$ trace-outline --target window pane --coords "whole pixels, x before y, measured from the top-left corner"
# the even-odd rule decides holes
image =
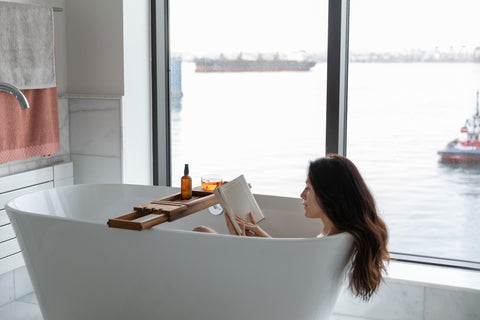
[[[172,160],[172,186],[178,186],[185,162],[189,164],[194,186],[199,185],[201,174],[220,173],[226,181],[244,173],[256,193],[274,194],[297,197],[303,189],[308,161],[324,154],[325,142],[326,61],[328,2],[315,0],[286,1],[270,0],[246,0],[242,1],[222,0],[171,0],[170,6],[171,104]]]
[[[385,218],[390,230],[390,251],[464,260],[480,261],[480,234],[477,229],[480,224],[480,165],[465,162],[449,163],[442,161],[438,151],[443,150],[450,141],[461,137],[460,129],[476,111],[476,93],[480,86],[480,42],[478,37],[480,4],[479,0],[441,1],[396,1],[371,0],[351,2],[350,21],[350,42],[348,132],[348,155],[360,168],[375,195],[379,209]]]

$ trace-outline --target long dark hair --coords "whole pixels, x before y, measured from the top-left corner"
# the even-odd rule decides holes
[[[308,177],[317,197],[318,203],[335,227],[341,231],[350,233],[354,239],[354,249],[351,266],[349,287],[356,296],[368,301],[378,288],[383,279],[383,272],[386,272],[386,263],[390,260],[387,248],[388,234],[384,221],[378,216],[375,201],[370,191],[355,165],[345,157],[335,154],[329,154],[325,157],[310,162]]]

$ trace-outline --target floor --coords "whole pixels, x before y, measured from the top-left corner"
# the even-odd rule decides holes
[[[35,294],[32,293],[4,305],[0,307],[0,319],[17,320],[43,320],[38,304]],[[331,320],[369,320],[369,319],[346,316],[338,315],[333,315]]]
[[[32,293],[4,305],[0,306],[0,319],[17,320],[43,320],[38,304],[35,294]]]

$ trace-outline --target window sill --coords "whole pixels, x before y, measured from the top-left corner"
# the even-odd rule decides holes
[[[480,271],[468,270],[450,267],[435,266],[422,264],[396,261],[391,261],[388,267],[388,273],[386,277],[387,282],[402,283],[410,284],[415,283],[425,287],[432,287],[439,288],[480,292]]]

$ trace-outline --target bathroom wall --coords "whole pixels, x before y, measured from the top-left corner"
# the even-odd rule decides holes
[[[60,162],[70,162],[70,140],[68,112],[68,98],[64,96],[66,91],[67,75],[65,16],[63,12],[54,12],[55,53],[57,82],[57,89],[59,97],[58,104],[58,111],[60,131],[60,152],[47,157],[38,157],[9,162],[9,163],[0,164],[0,176],[4,176],[47,166]],[[65,8],[65,0],[9,0],[9,2],[38,4],[36,5]]]
[[[7,175],[48,165],[52,163],[72,160],[76,183],[123,183],[152,184],[151,124],[150,35],[150,0],[81,0],[13,0],[13,2],[30,3],[60,8],[64,11],[54,13],[57,84],[59,100],[62,151],[47,158],[41,157],[12,162],[0,166],[0,175]]]
[[[54,18],[55,51],[56,57],[56,65],[57,87],[59,98],[58,102],[59,114],[59,123],[60,143],[61,151],[48,157],[38,157],[26,159],[0,164],[0,177],[47,166],[60,162],[70,162],[70,146],[68,98],[64,96],[66,91],[67,72],[66,49],[66,35],[65,12],[54,12]],[[45,6],[65,8],[65,0],[9,0],[9,2],[24,3],[29,3]]]
[[[69,142],[76,183],[125,183],[152,184],[151,118],[150,37],[150,1],[146,0],[13,0],[14,2],[33,3],[41,5],[63,8],[63,11],[54,13],[55,23],[56,67],[58,92],[67,110],[73,133]],[[23,166],[29,169],[44,165],[46,159],[28,159],[27,160],[0,166],[0,174],[21,171]]]
[[[75,176],[77,183],[114,183],[151,184],[152,178],[150,75],[149,0],[81,0],[66,0],[66,20],[68,69],[68,94],[71,103],[70,118],[72,128],[76,133],[72,134],[71,147]]]
[[[57,83],[58,93],[64,104],[74,133],[66,144],[70,147],[76,183],[123,183],[152,184],[151,118],[150,35],[150,0],[145,0],[11,0],[15,2],[31,3],[62,8],[63,12],[55,12],[55,40]],[[47,161],[57,161],[55,154],[51,160],[41,159],[30,159],[0,166],[0,175],[22,171],[22,166],[29,169],[44,165]]]
[[[51,165],[54,163],[70,161],[70,152],[68,106],[69,102],[67,98],[63,96],[65,92],[66,84],[66,47],[65,24],[65,17],[63,13],[54,13],[55,40],[56,60],[57,86],[59,97],[58,105],[59,109],[60,143],[61,151],[48,157],[38,157],[26,159],[0,164],[0,176],[5,176],[42,167]],[[10,2],[23,3],[29,3],[47,6],[64,8],[65,4],[65,0],[9,0]]]
[[[75,183],[79,184],[90,183],[122,183],[122,163],[121,159],[122,153],[122,136],[121,119],[122,97],[98,97],[86,95],[84,96],[70,97],[69,100],[70,105],[69,110],[71,157],[74,167]]]
[[[478,304],[480,300],[479,280],[480,276],[474,271],[464,271],[438,267],[438,269],[432,268],[428,271],[430,275],[423,277],[419,267],[420,281],[415,281],[389,278],[381,286],[379,290],[368,303],[354,297],[345,285],[334,309],[334,315],[339,319],[358,319],[381,320],[448,320],[452,319],[459,320],[467,320],[480,319],[480,308]],[[450,279],[463,278],[466,285],[455,284],[451,285],[443,285],[426,281],[434,272],[445,272],[450,273]],[[472,280],[470,284],[468,280],[470,276]]]
[[[98,95],[123,95],[124,91],[123,27],[123,11],[122,1],[116,0],[81,0],[66,0],[66,8],[65,12],[66,20],[68,69],[67,80],[67,94]]]
[[[150,0],[123,0],[124,53],[125,91],[122,111],[123,143],[122,157],[123,165],[123,182],[135,184],[152,184],[153,179],[152,130],[151,93],[151,58],[150,35]]]
[[[69,99],[65,95],[67,76],[66,48],[65,17],[64,12],[56,12],[54,15],[54,28],[55,40],[56,62],[57,86],[59,98],[58,102],[59,114],[59,123],[60,143],[61,151],[48,157],[38,157],[9,162],[9,163],[0,164],[0,176],[5,176],[42,167],[49,166],[55,163],[70,161],[70,144],[69,111]],[[23,3],[29,3],[47,6],[65,8],[65,0],[9,0],[10,2]]]

